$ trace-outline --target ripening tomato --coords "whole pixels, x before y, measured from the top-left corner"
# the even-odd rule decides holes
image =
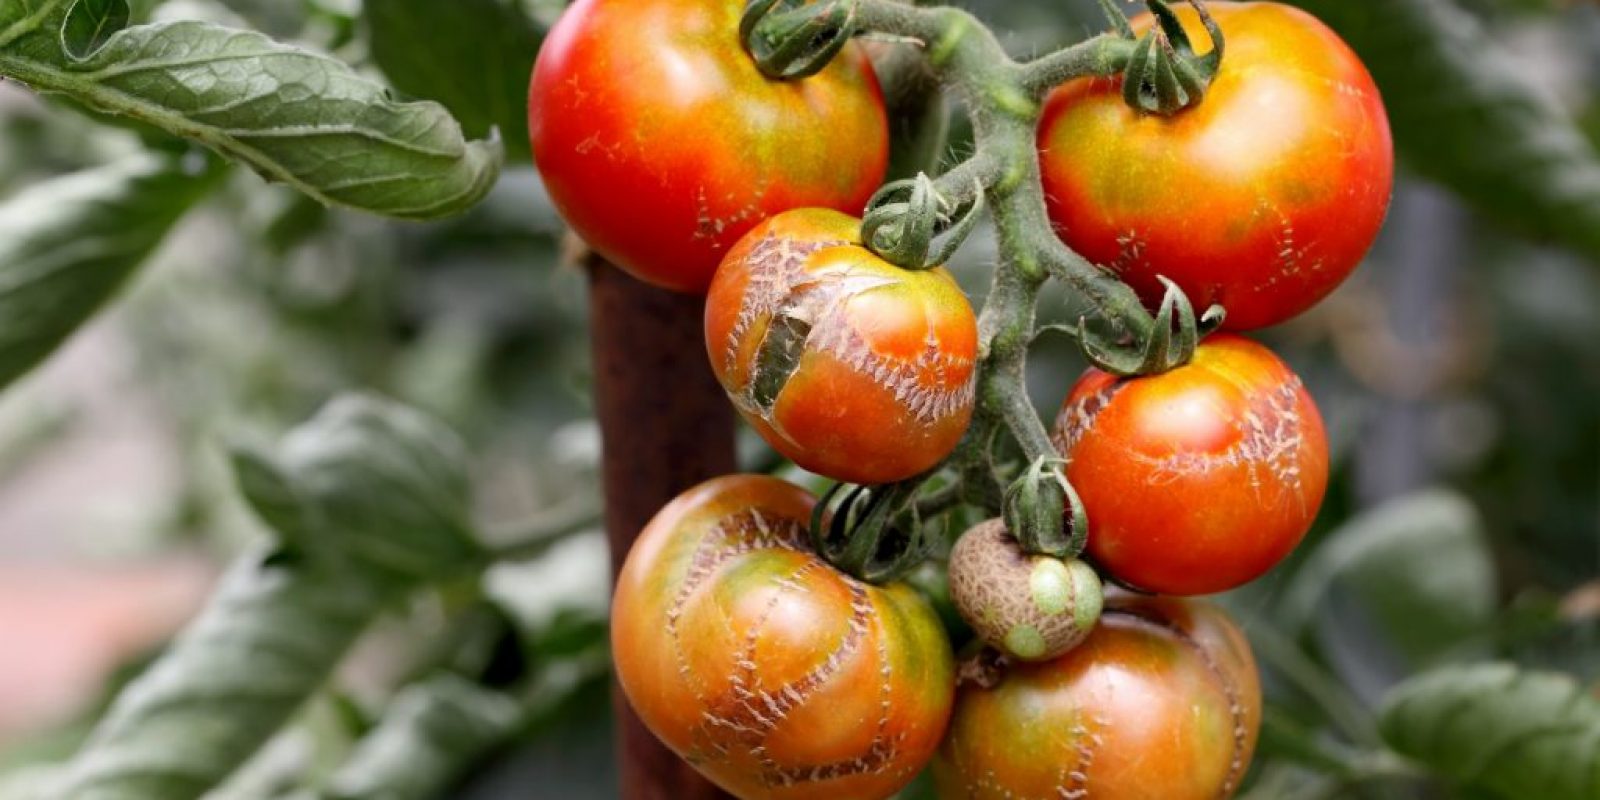
[[[805,469],[842,481],[877,485],[909,478],[935,466],[953,450],[969,425],[973,407],[977,328],[973,310],[959,287],[945,270],[906,271],[886,262],[860,244],[858,220],[826,209],[802,209],[780,214],[753,230],[729,252],[712,285],[706,308],[706,341],[714,372],[743,416],[779,451]]]
[[[1039,133],[1043,179],[1052,219],[1065,242],[1090,259],[1114,269],[1153,306],[1162,296],[1161,274],[1179,284],[1199,309],[1216,302],[1227,307],[1227,327],[1240,331],[1275,324],[1303,312],[1337,287],[1356,267],[1374,241],[1385,217],[1392,190],[1394,162],[1389,123],[1379,92],[1361,61],[1335,33],[1305,11],[1270,2],[1208,4],[1225,37],[1225,54],[1217,77],[1200,103],[1169,118],[1140,114],[1122,102],[1120,78],[1081,79],[1062,85],[1049,98]],[[1209,41],[1192,7],[1176,9],[1199,49]],[[1147,13],[1135,22],[1142,31],[1153,24]]]
[[[858,214],[884,179],[888,156],[887,118],[880,89],[867,57],[851,44],[820,74],[798,81],[770,81],[760,73],[738,38],[743,0],[579,0],[566,11],[546,39],[535,66],[528,105],[534,158],[558,211],[590,246],[640,279],[674,290],[703,293],[726,249],[752,227],[775,213],[798,207],[823,206]]]
[[[1091,368],[1067,396],[1056,422],[1054,442],[1068,462],[1066,473],[1081,498],[1089,519],[1089,551],[1100,568],[1130,585],[1159,593],[1189,595],[1225,591],[1259,577],[1292,551],[1312,524],[1325,492],[1329,467],[1326,437],[1319,411],[1298,377],[1267,348],[1237,335],[1216,335],[1201,344],[1189,365],[1155,376],[1122,380]]]
[[[949,733],[933,766],[940,797],[964,800],[999,800],[1003,798],[1083,798],[1087,800],[1211,800],[1233,796],[1249,766],[1259,731],[1261,712],[1260,680],[1246,639],[1224,612],[1213,606],[1174,598],[1110,598],[1098,626],[1084,643],[1052,662],[1011,664],[991,689],[965,683],[960,689]]]
[[[612,610],[612,645],[619,683],[647,728],[716,784],[742,798],[887,798],[911,781],[931,757],[946,728],[954,691],[953,658],[936,612],[908,585],[871,586],[838,572],[809,549],[807,528],[815,499],[800,488],[764,475],[720,477],[690,490],[663,508],[641,533],[620,574]]]

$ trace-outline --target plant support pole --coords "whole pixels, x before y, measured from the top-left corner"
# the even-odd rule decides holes
[[[711,372],[703,347],[703,297],[671,293],[639,282],[592,253],[583,259],[590,277],[590,315],[596,412],[602,435],[604,515],[615,576],[639,532],[661,507],[686,489],[705,480],[737,471],[732,408]],[[707,800],[726,797],[656,739],[637,718],[614,681],[613,704],[620,775],[620,797],[624,800]]]

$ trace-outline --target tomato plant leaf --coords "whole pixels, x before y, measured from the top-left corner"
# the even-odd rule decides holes
[[[433,0],[366,0],[362,6],[362,19],[367,29],[373,58],[395,87],[410,95],[442,102],[456,116],[469,134],[481,137],[497,127],[511,155],[524,162],[529,156],[527,104],[528,80],[543,35],[515,0],[459,0],[444,4]]]
[[[262,550],[242,558],[225,578],[201,615],[183,632],[166,653],[118,696],[88,741],[67,768],[54,797],[183,800],[200,797],[234,771],[300,708],[376,614],[397,597],[397,586],[387,577],[364,570],[311,569],[296,561],[271,558],[272,551]]]
[[[318,415],[288,436],[275,455],[257,454],[245,460],[236,448],[235,463],[251,463],[256,468],[241,474],[241,489],[249,503],[296,551],[329,565],[354,563],[411,579],[426,580],[444,577],[464,564],[477,563],[483,554],[469,519],[469,485],[464,447],[452,432],[423,414],[393,402],[366,395],[348,395],[332,401]]]
[[[256,752],[324,682],[331,670],[372,620],[422,582],[482,567],[485,561],[466,525],[465,461],[451,433],[416,412],[375,398],[351,396],[338,399],[288,436],[274,454],[259,450],[235,462],[251,466],[240,476],[244,493],[271,523],[290,517],[289,509],[301,507],[294,529],[277,531],[295,547],[266,546],[240,559],[199,617],[152,667],[121,692],[83,749],[68,766],[58,797],[132,800],[189,800],[208,792]]]
[[[145,153],[108,166],[46,181],[17,194],[0,207],[0,388],[38,365],[113,296],[197,199],[205,195],[212,183],[206,170],[187,171],[180,159]]]
[[[87,57],[104,45],[112,34],[126,27],[130,20],[131,10],[126,0],[77,0],[69,11],[62,29],[62,43],[65,50],[72,55],[79,58]]]
[[[1594,258],[1600,258],[1600,156],[1568,115],[1493,42],[1478,19],[1449,0],[1389,0],[1380,3],[1343,0],[1293,0],[1337,30],[1363,58],[1383,92],[1400,154],[1412,169],[1452,189],[1474,207],[1525,232],[1555,241]]]
[[[1350,600],[1377,624],[1408,667],[1421,666],[1484,628],[1495,611],[1497,592],[1492,560],[1478,511],[1463,497],[1450,491],[1436,490],[1403,497],[1357,517],[1330,534],[1297,573],[1281,605],[1283,623],[1288,631],[1300,630],[1330,608],[1329,595]],[[1368,664],[1376,661],[1363,653]]]
[[[393,800],[424,799],[443,795],[462,771],[488,750],[510,738],[522,717],[522,705],[507,692],[485,688],[456,675],[444,674],[409,687],[396,696],[376,728],[358,744],[350,759],[336,771],[324,796],[333,800],[381,797]]]
[[[1510,665],[1490,664],[1439,670],[1419,676],[1393,690],[1379,722],[1384,739],[1399,752],[1472,789],[1509,800],[1590,800],[1600,796],[1600,701],[1589,695],[1572,679],[1562,674],[1524,671]]]
[[[67,23],[63,0],[45,0],[34,14],[17,16],[15,2],[0,14],[0,75],[13,77],[40,91],[65,95],[95,111],[133,118],[205,145],[273,180],[284,182],[326,204],[346,206],[400,218],[429,219],[452,215],[473,206],[495,184],[504,153],[499,140],[468,141],[451,113],[435,102],[397,102],[383,85],[362,76],[337,59],[274,41],[261,34],[192,20],[157,23],[121,29],[85,57],[64,50],[59,32]]]

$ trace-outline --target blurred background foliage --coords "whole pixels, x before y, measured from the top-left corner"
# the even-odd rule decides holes
[[[563,540],[492,568],[484,581],[429,590],[367,635],[327,690],[214,798],[321,797],[474,798],[614,796],[603,659],[606,551],[591,516],[598,444],[590,414],[584,280],[562,257],[563,227],[527,162],[522,93],[540,34],[560,12],[560,0],[140,0],[134,20],[195,18],[246,27],[330,53],[406,95],[444,101],[473,138],[499,130],[509,165],[488,200],[463,217],[434,224],[399,223],[323,206],[240,169],[189,213],[116,301],[0,400],[0,669],[0,797],[26,786],[71,754],[107,699],[193,610],[221,566],[262,532],[237,495],[222,443],[244,432],[276,439],[344,390],[373,391],[432,413],[462,435],[471,454],[474,516],[492,536],[513,537],[530,523],[580,506]],[[1248,628],[1266,677],[1271,709],[1247,797],[1569,797],[1515,771],[1547,762],[1600,775],[1600,717],[1582,696],[1600,697],[1600,155],[1600,6],[1557,0],[1307,0],[1362,51],[1387,94],[1404,166],[1387,230],[1356,278],[1313,313],[1263,335],[1305,378],[1329,422],[1336,472],[1317,527],[1292,559],[1261,582],[1222,598]],[[47,180],[149,149],[179,152],[180,144],[150,130],[89,123],[63,102],[0,83],[0,204]],[[1072,42],[1102,27],[1095,4],[968,0],[1019,55]],[[1432,702],[1565,751],[1512,757],[1430,733],[1426,712],[1380,714]],[[1030,362],[1030,386],[1047,414],[1084,365],[1067,343],[1047,339]],[[952,266],[976,297],[985,287],[993,240],[976,235]],[[1490,661],[1567,674],[1577,683],[1546,687],[1540,674],[1482,667],[1394,688],[1432,668]],[[87,666],[25,668],[35,651]],[[1044,316],[1064,319],[1070,303],[1052,295]],[[21,703],[54,680],[58,699]],[[959,118],[947,154],[967,152]],[[769,461],[752,437],[747,462]],[[1508,697],[1494,710],[1459,705]]]

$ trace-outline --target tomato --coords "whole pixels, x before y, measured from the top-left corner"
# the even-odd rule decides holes
[[[949,557],[949,587],[952,599],[962,616],[980,638],[1009,657],[1026,661],[1051,660],[1079,645],[1093,628],[1102,608],[1102,584],[1092,568],[1080,561],[1025,554],[1001,518],[979,524],[960,536]]]
[[[907,272],[883,260],[859,244],[859,220],[825,209],[802,209],[781,214],[755,228],[729,252],[711,287],[706,310],[706,341],[714,372],[743,416],[775,448],[805,469],[842,481],[877,485],[908,478],[934,467],[954,449],[971,421],[978,328],[971,306],[951,276],[941,268]]]
[[[1202,342],[1190,364],[1150,378],[1120,379],[1092,369],[1071,390],[1056,421],[1054,441],[1067,462],[1066,474],[1080,496],[1089,518],[1088,550],[1100,568],[1128,584],[1159,593],[1187,595],[1226,591],[1261,576],[1300,542],[1314,519],[1325,492],[1329,466],[1326,437],[1319,412],[1297,376],[1268,349],[1243,337],[1223,334]]]
[[[1343,282],[1370,248],[1384,220],[1392,190],[1394,163],[1390,129],[1379,91],[1358,57],[1327,26],[1301,10],[1270,2],[1210,2],[1209,8],[1226,36],[1221,69],[1201,103],[1170,118],[1140,114],[1123,103],[1120,78],[1080,79],[1057,88],[1046,103],[1039,134],[1042,172],[1051,217],[1064,241],[1089,259],[1114,269],[1153,306],[1163,296],[1160,274],[1178,283],[1199,309],[1216,302],[1227,307],[1227,327],[1240,331],[1275,324],[1305,311]],[[1209,41],[1191,7],[1176,9],[1199,49]],[[1148,14],[1136,21],[1141,31],[1153,24]]]
[[[949,733],[933,766],[940,798],[968,800],[1011,798],[1085,798],[1095,800],[1218,800],[1236,792],[1252,758],[1262,716],[1259,677],[1246,639],[1223,611],[1210,605],[1169,598],[1110,599],[1100,622],[1086,642],[1055,661],[1010,665],[992,689],[965,683],[959,691]]]
[[[704,292],[725,250],[751,228],[773,214],[796,207],[823,206],[858,214],[884,179],[888,156],[887,119],[880,87],[864,53],[851,44],[819,75],[785,83],[764,78],[738,40],[743,0],[577,0],[548,34],[536,63],[530,91],[529,116],[534,158],[556,208],[591,247],[640,279],[678,291]]]
[[[921,595],[907,585],[869,586],[837,571],[807,548],[807,528],[815,498],[796,486],[765,476],[720,477],[690,490],[663,508],[642,532],[620,573],[612,611],[612,643],[619,683],[648,729],[710,779],[741,798],[887,798],[911,781],[931,757],[947,725],[954,692],[953,659],[936,613]]]

